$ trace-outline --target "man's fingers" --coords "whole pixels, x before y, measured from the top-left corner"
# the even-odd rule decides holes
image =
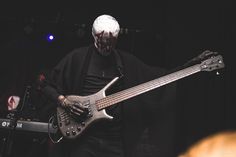
[[[80,103],[71,101],[67,99],[65,102],[66,103],[65,107],[66,106],[69,108],[70,112],[74,114],[79,116],[86,115],[88,112],[88,106],[84,106]]]
[[[79,116],[81,115],[81,113],[76,111],[77,110],[73,110],[71,107],[70,111],[71,113],[76,115]]]
[[[83,110],[87,110],[88,108],[88,106],[81,105],[80,103],[76,103],[72,106],[74,106],[78,108]]]
[[[200,59],[204,59],[208,57],[208,56],[217,55],[218,53],[219,52],[215,52],[207,50],[205,51],[201,54],[199,56]]]
[[[72,109],[80,113],[83,113],[85,111],[81,109],[77,106],[76,105],[72,105]]]

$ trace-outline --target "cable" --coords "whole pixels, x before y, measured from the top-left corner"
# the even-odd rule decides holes
[[[57,128],[53,125],[55,121],[55,115],[54,115],[50,117],[48,123],[48,133],[49,137],[53,144],[54,143],[55,144],[60,142],[63,138],[63,136],[62,136],[58,139],[56,140],[52,138],[50,131],[50,124],[52,124],[52,128],[53,127]]]

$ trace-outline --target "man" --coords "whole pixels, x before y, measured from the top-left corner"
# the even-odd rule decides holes
[[[115,48],[120,28],[119,24],[115,18],[109,15],[101,15],[95,19],[92,28],[92,34],[94,38],[94,43],[89,46],[76,49],[67,55],[53,68],[49,78],[46,78],[42,86],[42,91],[51,99],[71,115],[77,119],[82,119],[88,116],[89,110],[87,106],[76,103],[67,97],[69,95],[88,96],[96,93],[108,84],[114,77],[120,77],[106,92],[106,96],[156,78],[163,74],[164,70],[157,68],[147,66],[134,56],[126,52],[120,50]],[[165,87],[160,88],[124,101],[106,108],[106,113],[114,118],[111,120],[98,121],[92,125],[77,139],[73,140],[64,138],[61,142],[53,145],[51,154],[57,156],[66,156],[73,157],[77,156],[84,157],[132,157],[134,151],[144,129],[153,121],[152,117],[164,104],[163,98],[165,91]]]

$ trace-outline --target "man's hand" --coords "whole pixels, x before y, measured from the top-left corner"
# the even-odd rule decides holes
[[[88,107],[86,106],[84,106],[79,102],[70,101],[69,99],[63,96],[59,96],[59,98],[58,98],[61,105],[67,109],[68,111],[77,116],[86,116],[88,113]]]
[[[211,58],[209,57],[214,56],[218,54],[218,52],[208,51],[210,50],[206,50],[199,55],[190,60],[186,63],[185,62],[184,66],[189,66],[195,64],[197,64],[206,59]]]
[[[201,53],[201,54],[194,58],[195,61],[201,61],[210,57],[214,55],[217,55],[218,53],[219,52],[214,52],[207,50],[205,50],[205,51]]]

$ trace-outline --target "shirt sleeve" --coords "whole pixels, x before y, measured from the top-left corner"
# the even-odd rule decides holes
[[[58,100],[58,96],[61,95],[65,95],[67,87],[67,80],[69,80],[69,75],[71,67],[71,61],[72,55],[70,54],[68,54],[47,74],[49,75],[46,75],[44,81],[42,81],[41,86],[42,92],[50,99],[55,102],[59,101]]]

